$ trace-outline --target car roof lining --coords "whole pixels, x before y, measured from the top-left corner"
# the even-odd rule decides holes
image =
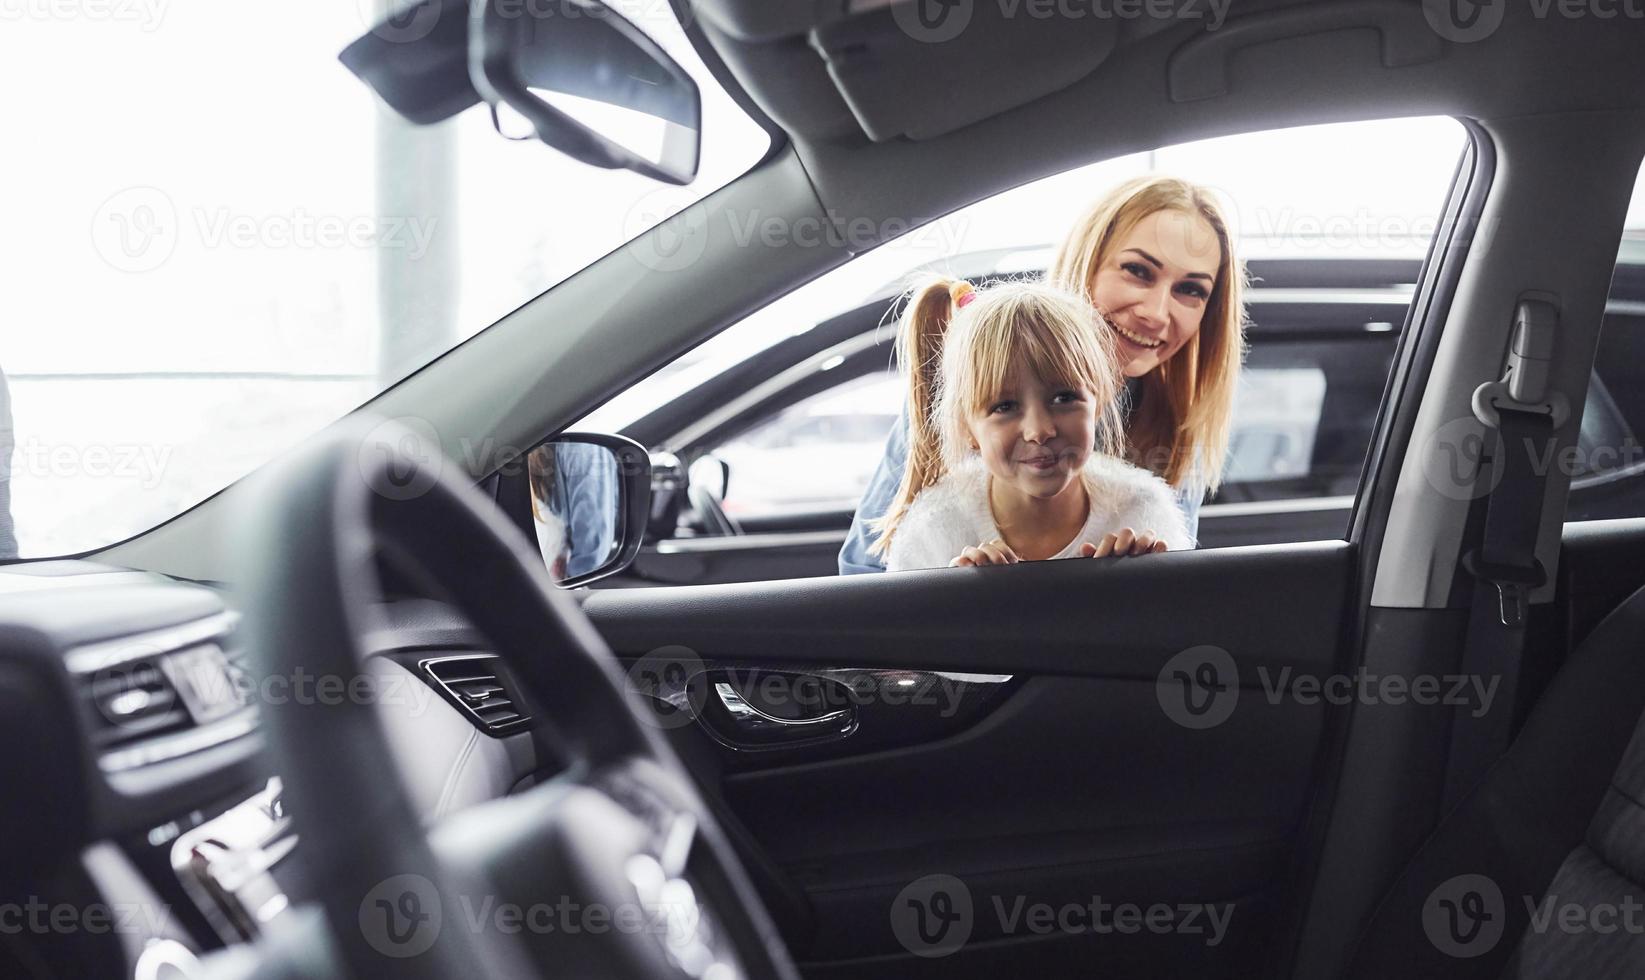
[[[927,221],[1012,187],[1103,159],[1219,136],[1319,123],[1405,116],[1442,115],[1483,118],[1645,106],[1645,59],[1637,58],[1645,33],[1637,22],[1589,18],[1536,20],[1529,11],[1511,10],[1491,38],[1470,45],[1445,42],[1432,62],[1386,68],[1377,32],[1361,28],[1291,37],[1236,51],[1228,59],[1228,95],[1188,102],[1173,102],[1165,83],[1171,58],[1206,32],[1190,24],[1139,37],[1122,37],[1110,56],[1073,82],[948,132],[923,139],[871,140],[857,125],[817,52],[798,36],[739,38],[722,29],[723,10],[760,7],[811,8],[798,0],[697,0],[699,33],[754,103],[789,133],[827,209],[856,218]],[[950,94],[952,102],[987,104],[980,90],[1034,84],[1012,71],[975,72]],[[922,68],[911,61],[901,73],[891,64],[883,81],[887,99],[903,98]],[[1310,0],[1309,11],[1337,6],[1348,25],[1362,22],[1366,0]],[[1283,5],[1234,2],[1228,25]],[[1392,0],[1371,5],[1421,11],[1421,4]]]

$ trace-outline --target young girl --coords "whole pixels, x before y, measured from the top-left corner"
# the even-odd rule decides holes
[[[1168,483],[1123,461],[1123,430],[1117,402],[1122,385],[1121,367],[1091,304],[1074,295],[1044,284],[1010,283],[975,292],[969,283],[937,280],[915,291],[899,329],[898,352],[909,378],[910,452],[899,489],[884,520],[874,550],[884,555],[889,570],[1157,552],[1192,547],[1184,518]]]
[[[1234,399],[1244,351],[1244,272],[1217,197],[1206,188],[1164,175],[1151,175],[1115,187],[1078,218],[1059,249],[1046,278],[1052,284],[1085,297],[1099,314],[1098,326],[1113,329],[1111,338],[1130,391],[1125,428],[1128,460],[1161,476],[1174,487],[1191,536],[1197,535],[1200,503],[1219,486],[1228,449]],[[885,451],[866,488],[839,556],[841,575],[885,571],[884,552],[873,553],[875,519],[887,515],[908,459],[909,428],[899,421],[888,436]]]

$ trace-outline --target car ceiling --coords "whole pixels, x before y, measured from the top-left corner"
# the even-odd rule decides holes
[[[1422,3],[1411,0],[1308,0],[1304,3],[1228,0],[1220,30],[1207,31],[1209,0],[1153,0],[1207,11],[1207,20],[1028,16],[1032,0],[957,0],[971,20],[951,42],[927,43],[905,31],[887,0],[690,0],[686,17],[700,45],[707,43],[755,105],[791,137],[826,207],[851,217],[929,219],[1016,185],[1100,159],[1218,135],[1361,118],[1441,114],[1481,118],[1645,105],[1645,26],[1639,19],[1559,16],[1557,6],[1538,19],[1533,4],[1507,4],[1502,24],[1486,38],[1469,44],[1444,40],[1428,24]],[[1172,93],[1173,60],[1193,55],[1199,47],[1198,68],[1226,76],[1226,95],[1195,99],[1185,85]],[[1114,0],[1058,0],[1074,9],[1115,8]],[[1420,63],[1385,68],[1383,58],[1402,56]],[[1293,36],[1246,44],[1264,31]]]

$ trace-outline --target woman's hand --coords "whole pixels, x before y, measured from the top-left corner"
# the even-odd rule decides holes
[[[1081,546],[1081,557],[1135,556],[1168,551],[1168,544],[1163,540],[1158,539],[1156,532],[1151,529],[1137,533],[1127,526],[1116,532],[1108,532],[1098,544],[1087,542]]]
[[[1002,539],[995,539],[975,547],[968,547],[957,557],[950,562],[950,567],[958,567],[1015,564],[1021,560]]]

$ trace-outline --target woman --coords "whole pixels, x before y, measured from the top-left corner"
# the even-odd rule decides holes
[[[1110,328],[1123,359],[1129,399],[1126,427],[1131,461],[1161,476],[1176,492],[1191,535],[1197,537],[1199,502],[1219,486],[1228,443],[1234,393],[1243,354],[1243,268],[1235,256],[1223,212],[1207,190],[1177,178],[1155,176],[1133,179],[1110,192],[1081,217],[1062,244],[1047,275],[1052,284],[1087,295]],[[883,559],[870,551],[876,537],[870,522],[884,515],[900,483],[908,454],[906,422],[893,428],[882,459],[860,503],[839,559],[841,574],[884,571]]]

